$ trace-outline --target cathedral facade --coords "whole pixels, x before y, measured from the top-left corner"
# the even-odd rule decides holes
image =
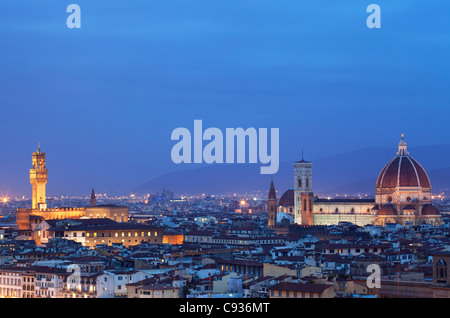
[[[314,197],[312,187],[312,163],[304,160],[298,161],[293,164],[294,170],[294,187],[285,192],[277,203],[277,213],[284,216],[294,223],[302,225],[329,225],[341,222],[349,222],[361,226],[371,224],[383,226],[387,223],[399,223],[403,225],[408,223],[416,225],[426,223],[433,225],[442,225],[442,220],[439,210],[431,204],[431,185],[428,175],[421,165],[408,153],[406,143],[402,134],[397,154],[384,166],[379,175],[375,187],[375,199],[326,199]],[[274,218],[280,221],[280,216]],[[277,224],[272,224],[273,229]]]

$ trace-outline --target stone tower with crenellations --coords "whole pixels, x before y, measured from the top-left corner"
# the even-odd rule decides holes
[[[37,151],[32,154],[32,169],[30,169],[30,182],[32,186],[32,210],[39,210],[47,208],[46,199],[46,186],[48,178],[47,170],[46,165],[46,156],[45,152],[41,152],[40,145],[38,145]]]
[[[37,151],[32,154],[32,169],[30,169],[30,180],[32,187],[32,208],[18,208],[16,211],[16,222],[19,230],[32,231],[32,239],[39,243],[43,239],[40,236],[39,225],[45,220],[57,219],[61,220],[66,219],[95,218],[108,218],[118,222],[128,222],[128,206],[106,205],[97,205],[94,189],[92,189],[91,198],[91,206],[87,207],[58,207],[48,208],[46,202],[46,186],[48,178],[45,153],[41,151],[39,144]]]

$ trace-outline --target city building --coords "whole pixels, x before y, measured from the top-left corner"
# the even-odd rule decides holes
[[[385,165],[379,175],[375,187],[375,199],[323,198],[314,197],[312,185],[312,163],[304,160],[294,162],[294,188],[288,190],[281,196],[276,209],[277,213],[285,213],[291,216],[295,224],[304,225],[322,225],[337,224],[341,222],[349,222],[361,226],[371,224],[384,226],[389,223],[398,223],[404,225],[408,223],[414,224],[422,224],[441,225],[443,221],[440,212],[431,202],[431,184],[425,169],[407,152],[407,145],[402,134],[396,156]],[[268,203],[269,213],[268,225],[272,228],[280,228],[279,224],[273,224],[274,215],[270,210],[274,205],[274,199],[269,197]]]
[[[77,219],[55,220],[46,220],[41,223],[37,231],[38,235],[37,242],[48,242],[48,240],[55,238],[63,238],[76,241],[85,246],[92,248],[98,245],[106,244],[110,246],[115,243],[120,243],[125,246],[138,245],[142,242],[148,242],[154,244],[162,244],[163,240],[163,233],[162,229],[143,224],[126,223],[116,222],[107,218],[101,218],[97,219]]]
[[[39,145],[37,151],[32,154],[32,169],[30,169],[30,182],[32,186],[32,208],[25,208],[17,209],[16,214],[16,220],[19,230],[26,231],[32,231],[31,235],[34,240],[38,239],[35,233],[40,223],[45,220],[58,219],[102,218],[108,218],[120,222],[128,222],[128,207],[108,204],[102,205],[97,205],[94,189],[92,189],[90,203],[90,207],[70,207],[48,208],[46,201],[46,186],[48,179],[48,172],[46,164],[46,153],[41,151]]]

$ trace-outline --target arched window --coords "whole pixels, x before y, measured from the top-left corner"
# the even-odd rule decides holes
[[[445,261],[441,259],[436,263],[436,269],[438,278],[447,278],[447,265]]]

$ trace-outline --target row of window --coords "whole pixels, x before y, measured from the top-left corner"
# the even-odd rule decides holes
[[[350,252],[354,249],[336,249],[338,250],[333,249],[329,249],[328,252],[329,253],[333,254],[334,253],[338,253],[340,254],[344,252],[348,253],[352,253]],[[364,253],[369,253],[371,249],[367,248],[364,249],[356,248],[354,250],[355,253],[361,253],[363,249],[364,251]],[[372,251],[374,253],[378,252],[378,248],[373,248]],[[322,250],[322,253],[326,253],[326,250]],[[381,252],[381,249],[380,250]]]
[[[19,278],[8,278],[2,277],[4,278],[0,278],[0,282],[4,285],[10,285],[17,286],[21,285],[21,279]]]
[[[106,243],[105,240],[98,240],[98,242],[95,238],[94,240],[86,240],[86,243]],[[149,242],[152,240],[149,238],[146,240],[142,239],[140,240],[136,239],[135,238],[134,243],[145,242],[145,241]],[[119,240],[108,240],[108,243],[119,243]],[[156,238],[152,241],[157,242],[158,242],[158,240]],[[123,243],[125,243],[125,240],[123,239],[120,241]],[[133,240],[128,240],[128,243],[131,243],[132,241]]]
[[[98,234],[97,232],[92,233],[86,232],[87,233],[83,232],[81,234],[82,237],[112,237],[112,233],[110,232],[106,233],[102,232]],[[132,236],[138,237],[139,233],[138,232],[134,232],[134,236],[131,232],[121,232],[121,237],[125,237],[126,236],[130,237]],[[71,237],[77,237],[77,232],[73,232]],[[119,237],[119,232],[115,232],[113,237]],[[152,236],[152,232],[148,231],[146,236]],[[153,235],[154,236],[158,236],[158,232],[154,230]],[[145,236],[145,232],[141,232],[141,236]],[[65,235],[68,236],[68,234]]]
[[[304,292],[286,291],[285,292],[285,297],[288,298],[315,298],[314,295],[316,295],[316,298],[321,298],[322,296],[321,294],[317,294]],[[282,297],[283,294],[282,291],[278,291],[277,295],[278,297]],[[271,291],[271,297],[275,297],[275,291]]]

